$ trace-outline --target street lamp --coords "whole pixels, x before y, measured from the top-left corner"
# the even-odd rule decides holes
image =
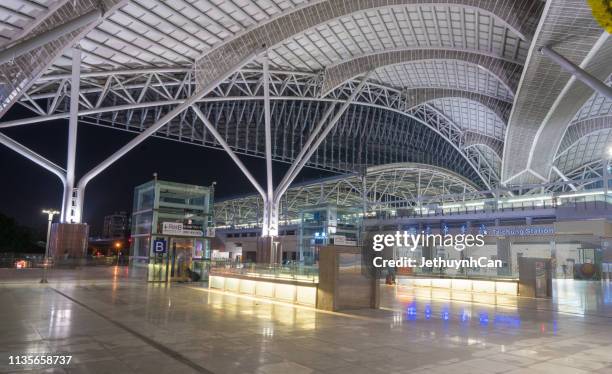
[[[122,247],[122,243],[119,241],[118,241],[114,243],[115,251],[117,257],[116,264],[118,267],[119,263],[119,257],[120,251]]]
[[[49,244],[51,225],[53,218],[53,216],[60,213],[59,211],[46,209],[41,212],[48,215],[48,224],[47,233],[46,246],[43,273],[43,277],[40,282],[41,283],[48,283],[47,278],[48,259],[49,253]]]

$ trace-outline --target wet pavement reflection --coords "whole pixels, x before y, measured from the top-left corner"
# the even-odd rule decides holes
[[[108,268],[97,274],[56,274],[47,287],[25,277],[19,282],[0,282],[0,372],[22,372],[26,370],[68,373],[330,373],[612,373],[612,311],[610,282],[555,281],[555,299],[545,300],[439,292],[435,290],[381,286],[381,310],[352,310],[339,313],[320,312],[310,308],[210,291],[199,284],[146,284],[138,273],[122,268]],[[32,366],[12,366],[7,363],[9,354],[69,353],[74,357],[70,365]]]

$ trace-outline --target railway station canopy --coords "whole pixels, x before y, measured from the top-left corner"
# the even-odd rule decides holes
[[[18,126],[43,126],[49,120],[66,119],[72,122],[67,168],[58,166],[1,133],[0,141],[58,175],[66,187],[64,202],[64,221],[80,222],[86,183],[149,136],[225,150],[234,155],[249,155],[296,165],[268,200],[278,201],[304,165],[349,175],[377,165],[413,162],[447,169],[480,190],[570,181],[572,188],[581,189],[580,180],[605,173],[612,129],[610,82],[612,51],[610,36],[598,23],[586,2],[525,0],[507,1],[479,0],[375,0],[363,1],[341,0],[315,1],[281,0],[105,0],[99,1],[5,0],[0,7],[0,119],[0,130]],[[140,134],[78,180],[74,175],[77,122]],[[18,105],[31,115],[7,121],[6,113]],[[255,186],[262,196],[270,192]]]

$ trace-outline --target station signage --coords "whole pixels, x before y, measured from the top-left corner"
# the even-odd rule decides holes
[[[167,235],[187,236],[196,237],[202,237],[204,233],[202,230],[198,230],[185,227],[184,223],[172,222],[162,222],[162,234]]]
[[[343,235],[337,235],[333,236],[333,244],[338,245],[352,246],[356,246],[357,245],[356,241],[348,239]]]
[[[505,237],[518,237],[531,236],[554,235],[555,233],[554,226],[524,226],[522,227],[499,227],[491,228],[490,232],[492,236]]]
[[[153,241],[153,251],[157,254],[162,254],[167,252],[167,244],[166,240],[162,239],[157,239]]]

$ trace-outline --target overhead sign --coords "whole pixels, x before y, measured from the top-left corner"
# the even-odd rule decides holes
[[[333,243],[336,245],[354,246],[358,245],[357,244],[355,240],[347,239],[346,236],[342,235],[336,235],[333,237],[334,241]]]
[[[167,235],[187,236],[198,237],[203,237],[203,230],[197,230],[193,229],[185,228],[183,223],[173,222],[162,222],[162,234]]]
[[[492,236],[533,236],[550,235],[554,235],[555,231],[553,226],[526,226],[522,227],[504,227],[492,228],[490,231]]]
[[[167,251],[167,244],[166,240],[162,239],[157,239],[153,241],[153,251],[158,254],[166,253]]]
[[[334,244],[339,245],[345,245],[346,241],[346,237],[343,235],[336,235],[332,238],[334,239]]]

